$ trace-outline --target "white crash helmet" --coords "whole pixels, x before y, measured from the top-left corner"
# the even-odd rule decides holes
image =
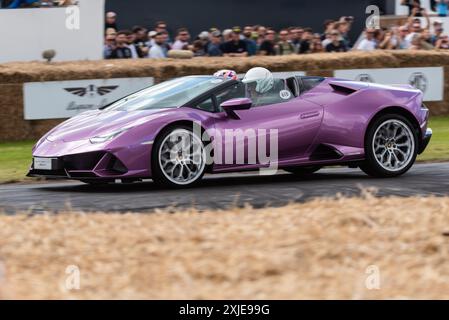
[[[256,67],[249,70],[245,75],[242,82],[247,84],[256,82],[256,92],[263,94],[267,92],[273,88],[274,84],[274,78],[272,73],[268,69],[261,67]]]

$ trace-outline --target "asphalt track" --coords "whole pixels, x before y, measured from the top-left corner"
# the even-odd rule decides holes
[[[405,197],[417,195],[449,195],[449,163],[435,163],[431,164],[417,164],[404,176],[391,179],[372,179],[357,169],[337,168],[325,169],[308,178],[302,178],[283,172],[275,176],[259,176],[257,172],[239,174],[213,175],[206,176],[199,186],[188,189],[174,190],[157,188],[151,181],[133,184],[117,184],[99,187],[86,185],[78,182],[62,182],[0,185],[0,210],[10,215],[20,211],[35,213],[47,211],[58,212],[71,208],[86,211],[115,211],[124,212],[129,211],[150,212],[158,208],[176,207],[178,208],[195,207],[199,209],[221,209],[249,204],[255,207],[278,206],[293,202],[301,202],[315,197],[343,195],[350,196],[357,195],[365,188],[376,188],[378,196],[396,195]]]

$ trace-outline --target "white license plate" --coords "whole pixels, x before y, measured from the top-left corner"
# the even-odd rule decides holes
[[[52,158],[34,158],[34,169],[37,170],[52,170]]]

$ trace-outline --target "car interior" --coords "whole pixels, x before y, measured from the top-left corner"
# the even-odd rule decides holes
[[[307,76],[293,76],[295,77],[290,77],[286,79],[285,79],[287,87],[288,87],[295,97],[297,97],[306,92],[312,89],[321,83],[325,78],[321,77]]]

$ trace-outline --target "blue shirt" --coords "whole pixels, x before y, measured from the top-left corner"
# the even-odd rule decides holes
[[[223,53],[220,47],[220,44],[216,44],[210,43],[208,46],[207,50],[207,54],[210,56],[222,56],[223,54]]]
[[[246,38],[243,40],[246,42],[247,46],[248,55],[251,56],[256,55],[257,51],[257,44],[254,40]]]

